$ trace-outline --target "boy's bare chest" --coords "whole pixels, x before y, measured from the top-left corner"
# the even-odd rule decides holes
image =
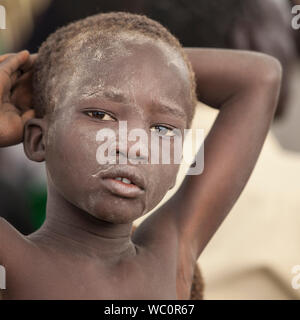
[[[3,292],[3,299],[177,299],[176,284],[176,271],[175,266],[169,267],[158,264],[148,260],[132,261],[123,262],[110,268],[105,268],[96,263],[76,263],[72,261],[56,259],[58,261],[41,259],[37,257],[32,257],[32,259],[25,258],[22,263],[9,265],[6,267],[7,275],[7,290]]]

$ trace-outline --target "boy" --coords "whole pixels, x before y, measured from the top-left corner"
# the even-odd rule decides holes
[[[274,114],[280,86],[281,69],[277,60],[265,55],[238,51],[203,49],[182,49],[177,40],[161,25],[143,16],[124,13],[110,13],[92,16],[60,29],[48,38],[39,51],[37,61],[26,52],[1,57],[0,72],[0,147],[23,141],[25,153],[33,161],[45,161],[48,181],[47,217],[44,225],[30,236],[24,237],[2,219],[0,225],[0,263],[7,269],[7,290],[3,291],[3,299],[189,299],[194,268],[198,257],[239,196],[249,177],[257,159]],[[119,121],[127,121],[128,131],[138,128],[156,134],[162,139],[188,127],[193,117],[197,95],[204,103],[220,109],[219,115],[205,142],[205,168],[202,175],[187,176],[178,192],[140,225],[131,237],[132,222],[155,207],[174,184],[178,168],[178,164],[131,164],[99,165],[95,157],[99,143],[95,138],[100,129],[108,129],[117,134]],[[127,147],[115,146],[118,158],[127,159],[132,142],[128,141]],[[33,94],[35,113],[29,109],[31,97],[30,80],[34,64]],[[149,155],[140,151],[135,157],[146,160]]]

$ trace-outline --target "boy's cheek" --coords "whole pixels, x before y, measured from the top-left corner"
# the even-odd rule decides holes
[[[91,141],[90,135],[82,134],[82,132],[75,130],[63,131],[58,131],[54,139],[47,145],[46,152],[46,164],[53,176],[53,180],[60,184],[64,185],[64,183],[71,183],[75,186],[80,185],[82,189],[90,187],[91,181],[91,176],[94,174],[98,167],[96,159],[97,144],[96,141]]]
[[[48,153],[52,153],[58,157],[62,157],[67,160],[74,164],[74,162],[85,160],[85,164],[90,161],[94,162],[96,165],[96,153],[97,147],[96,134],[97,134],[96,130],[90,129],[86,127],[81,126],[75,122],[71,123],[66,122],[65,124],[57,123],[52,126],[49,130],[47,145]]]
[[[148,170],[148,176],[150,177],[148,187],[147,195],[149,207],[149,210],[153,209],[164,197],[169,190],[173,188],[176,182],[176,179],[179,168],[179,165],[175,164],[163,164],[165,165],[153,164],[155,165],[150,165],[144,170]]]

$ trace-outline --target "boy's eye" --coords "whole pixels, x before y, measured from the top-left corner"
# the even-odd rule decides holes
[[[154,131],[159,135],[162,136],[174,136],[177,134],[174,132],[174,128],[170,128],[165,126],[160,125],[156,125],[154,126],[149,130]]]
[[[105,112],[101,111],[89,111],[85,113],[92,118],[96,118],[102,120],[115,120],[114,118]]]

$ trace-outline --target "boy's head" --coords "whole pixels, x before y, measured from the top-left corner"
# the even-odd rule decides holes
[[[148,134],[157,134],[161,140],[173,135],[177,128],[181,133],[190,125],[196,104],[195,81],[191,66],[178,41],[160,24],[144,16],[117,12],[95,15],[71,24],[58,30],[48,38],[40,48],[35,68],[34,85],[34,104],[37,118],[28,122],[25,131],[24,147],[29,158],[36,161],[46,161],[49,190],[50,194],[54,192],[72,204],[100,219],[115,223],[126,223],[131,222],[153,208],[174,185],[179,164],[131,164],[99,165],[97,158],[100,143],[96,140],[99,130],[108,129],[118,137],[119,121],[126,121],[128,133],[134,129],[141,129]],[[132,142],[128,136],[127,146],[116,143],[116,152],[118,157],[129,157],[128,150],[136,141]],[[134,157],[146,160],[151,154],[151,142],[148,152],[137,151]],[[127,185],[115,179],[120,177],[129,179],[131,183]],[[171,149],[175,147],[171,138]]]

